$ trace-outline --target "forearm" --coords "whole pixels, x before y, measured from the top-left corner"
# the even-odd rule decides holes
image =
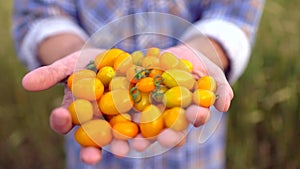
[[[84,40],[78,36],[74,34],[68,33],[63,33],[61,34],[55,35],[47,38],[39,44],[37,51],[38,57],[42,64],[46,65],[50,64],[59,59],[62,58],[67,55],[76,51],[80,50],[84,44]]]

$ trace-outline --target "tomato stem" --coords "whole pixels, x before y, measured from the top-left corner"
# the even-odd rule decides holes
[[[130,95],[131,95],[133,100],[134,100],[135,103],[137,103],[141,100],[137,100],[138,96],[140,95],[140,91],[138,90],[137,86],[135,86],[131,88],[130,91]]]
[[[93,70],[91,71],[97,72],[97,69],[95,64],[93,60],[92,60],[86,65],[86,69]]]
[[[163,81],[162,77],[159,75],[158,75],[154,77],[154,84],[156,88],[159,88],[161,84]]]

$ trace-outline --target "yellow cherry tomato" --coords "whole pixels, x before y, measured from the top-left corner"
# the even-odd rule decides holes
[[[100,70],[101,68],[105,66],[109,66],[113,67],[114,65],[114,63],[117,57],[123,53],[124,53],[124,51],[120,49],[115,48],[111,48],[113,49],[110,49],[101,53],[95,57],[94,61],[94,65],[95,64],[97,69]]]
[[[216,88],[217,88],[216,82],[212,76],[204,76],[200,78],[199,78],[196,85],[196,88],[199,89],[209,90],[213,92],[216,92]]]
[[[138,134],[139,130],[138,125],[133,122],[129,121],[124,122],[116,123],[113,127],[113,135],[115,139],[122,140],[128,140],[135,137]]]
[[[118,89],[124,89],[128,90],[130,86],[130,83],[126,77],[120,76],[117,76],[113,77],[109,84],[109,89],[110,91]]]
[[[75,81],[85,78],[92,78],[96,77],[96,73],[94,71],[87,69],[82,69],[84,70],[80,70],[73,73],[69,76],[67,82],[67,87],[68,85],[69,89],[72,89],[72,85]]]
[[[112,79],[115,75],[116,73],[114,69],[112,69],[114,68],[109,66],[105,66],[101,68],[97,74],[97,78],[99,78],[105,87],[107,87]]]
[[[160,56],[159,60],[160,58],[160,67],[164,70],[172,69],[173,68],[177,68],[175,67],[179,64],[179,60],[176,56],[169,52],[165,52]]]
[[[77,99],[71,103],[68,107],[68,109],[71,115],[72,119],[72,123],[75,124],[79,125],[92,119],[93,117],[93,106],[91,102],[87,100],[79,99]]]
[[[84,99],[92,101],[94,100],[98,100],[102,95],[104,91],[104,86],[101,81],[97,78],[85,78],[83,79],[77,80],[73,83],[71,91],[74,96],[79,99]]]
[[[193,70],[193,64],[188,60],[184,59],[180,59],[180,62],[184,64],[179,64],[178,67],[180,69],[187,70],[188,72],[192,72]]]
[[[146,56],[150,56],[159,57],[160,55],[160,49],[155,47],[152,47],[148,49],[146,53]]]
[[[189,122],[186,117],[184,109],[180,107],[174,107],[172,108],[167,110],[163,112],[163,117],[165,126],[168,128],[170,128],[176,131],[181,131],[187,129]]]
[[[149,93],[140,93],[139,96],[139,98],[135,100],[137,100],[134,104],[134,108],[139,111],[143,111],[143,109],[149,105],[150,105],[150,102]]]
[[[106,93],[102,96],[98,103],[98,105],[102,113],[108,115],[116,115],[120,113],[125,113],[129,111],[133,106],[133,102],[128,90],[122,89],[117,89]]]
[[[141,112],[140,123],[140,130],[143,137],[148,138],[155,137],[162,131],[164,127],[162,114],[158,107],[157,107],[154,105],[149,105]]]
[[[144,57],[144,55],[142,51],[135,51],[130,55],[132,56],[133,64],[136,65],[141,66],[142,65],[142,61]]]
[[[216,99],[216,94],[209,90],[198,89],[194,91],[193,96],[193,102],[198,105],[203,107],[207,107],[207,108],[214,104],[214,103]]]
[[[196,80],[195,82],[194,76],[190,73],[186,71],[178,69],[168,69],[170,70],[166,70],[162,75],[163,82],[166,86],[170,88],[173,87],[177,86],[181,86],[185,87],[190,90],[194,87]]]
[[[158,62],[160,62],[158,57],[152,56],[148,56],[144,57],[142,61],[142,65],[143,67],[148,69],[153,68],[158,68],[160,67],[160,63]]]
[[[112,135],[111,128],[108,122],[104,120],[96,119],[98,120],[92,120],[85,123],[80,126],[77,130],[74,135],[75,139],[80,145],[85,147],[87,146],[102,147],[107,145],[111,142],[112,138]]]
[[[168,108],[175,107],[182,107],[184,108],[190,105],[192,101],[192,93],[186,88],[182,86],[176,86],[172,88],[171,88],[165,92],[163,100],[164,105]]]

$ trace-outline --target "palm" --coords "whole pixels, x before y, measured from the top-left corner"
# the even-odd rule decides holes
[[[31,91],[38,91],[47,89],[55,85],[65,79],[75,70],[82,69],[89,61],[94,59],[94,57],[102,50],[91,49],[83,52],[76,52],[48,66],[41,67],[27,74],[23,79],[22,84],[25,89]],[[50,117],[50,124],[52,129],[58,133],[65,134],[69,132],[73,127],[71,117],[67,109],[67,107],[73,99],[73,97],[69,89],[65,88],[65,95],[61,106],[53,110]],[[198,61],[192,63],[197,63],[197,68],[194,73],[201,76],[209,72],[213,72],[219,86],[218,91],[225,94],[221,95],[216,104],[217,109],[221,111],[227,111],[232,97],[232,91],[223,74],[219,70],[216,72],[202,68],[214,66],[213,64],[209,65],[207,63]],[[175,132],[170,129],[165,129],[157,138],[158,142],[164,146],[168,147],[172,147],[184,144],[186,133],[184,132]],[[199,126],[205,123],[208,119],[210,113],[209,109],[196,106],[192,106],[188,108],[186,113],[188,120],[196,126]],[[81,157],[83,161],[92,164],[98,162],[101,158],[101,152],[99,149],[92,147],[86,147],[81,149]],[[118,156],[125,156],[131,150],[127,141],[114,140],[111,142],[110,151]],[[144,138],[139,134],[132,142],[132,147],[139,151],[145,150],[152,142]],[[179,57],[180,53],[178,53]]]

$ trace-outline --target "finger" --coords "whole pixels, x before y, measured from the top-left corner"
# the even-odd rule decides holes
[[[110,145],[111,152],[117,157],[120,158],[124,157],[128,154],[130,149],[128,144],[127,141],[119,140],[116,139],[112,140],[112,141]]]
[[[72,123],[71,117],[67,109],[61,107],[53,110],[50,116],[50,125],[52,129],[56,132],[61,134],[65,134],[70,131],[73,126]]]
[[[76,52],[64,58],[59,60],[48,66],[44,66],[36,69],[26,74],[22,80],[22,84],[25,89],[29,91],[38,91],[47,89],[53,86],[65,78],[70,74],[71,74],[74,69],[75,62],[77,61],[80,52]]]
[[[217,93],[217,100],[216,100],[214,105],[218,111],[219,110],[221,112],[227,112],[230,106],[231,102],[231,101],[233,98],[233,93],[232,88],[228,85],[219,85],[217,88],[216,95]]]
[[[92,164],[91,165],[95,164],[101,160],[102,158],[102,153],[100,149],[93,147],[83,147],[80,152],[80,159],[84,162],[88,164]]]
[[[81,69],[85,67],[89,62],[95,58],[97,54],[98,54],[103,51],[102,50],[96,49],[86,49],[88,50],[79,51],[71,54],[59,60],[48,66],[44,66],[34,70],[25,75],[22,81],[22,84],[25,89],[29,91],[37,91],[44,90],[50,88],[67,77],[69,75],[76,69]]]
[[[204,124],[209,120],[210,114],[210,110],[207,108],[205,108],[200,106],[194,105],[192,105],[188,107],[186,111],[186,116],[189,121],[196,127],[198,127]]]
[[[158,135],[157,139],[160,144],[165,147],[174,147],[178,145],[180,145],[180,144],[184,138],[184,132],[177,132],[169,128],[166,129],[165,129]]]
[[[187,134],[185,133],[184,132],[183,136],[180,141],[176,146],[177,147],[183,146],[186,142],[186,138]]]
[[[143,151],[153,143],[150,140],[146,139],[140,134],[138,135],[133,139],[131,145],[132,143],[132,147],[136,150],[141,152]]]

